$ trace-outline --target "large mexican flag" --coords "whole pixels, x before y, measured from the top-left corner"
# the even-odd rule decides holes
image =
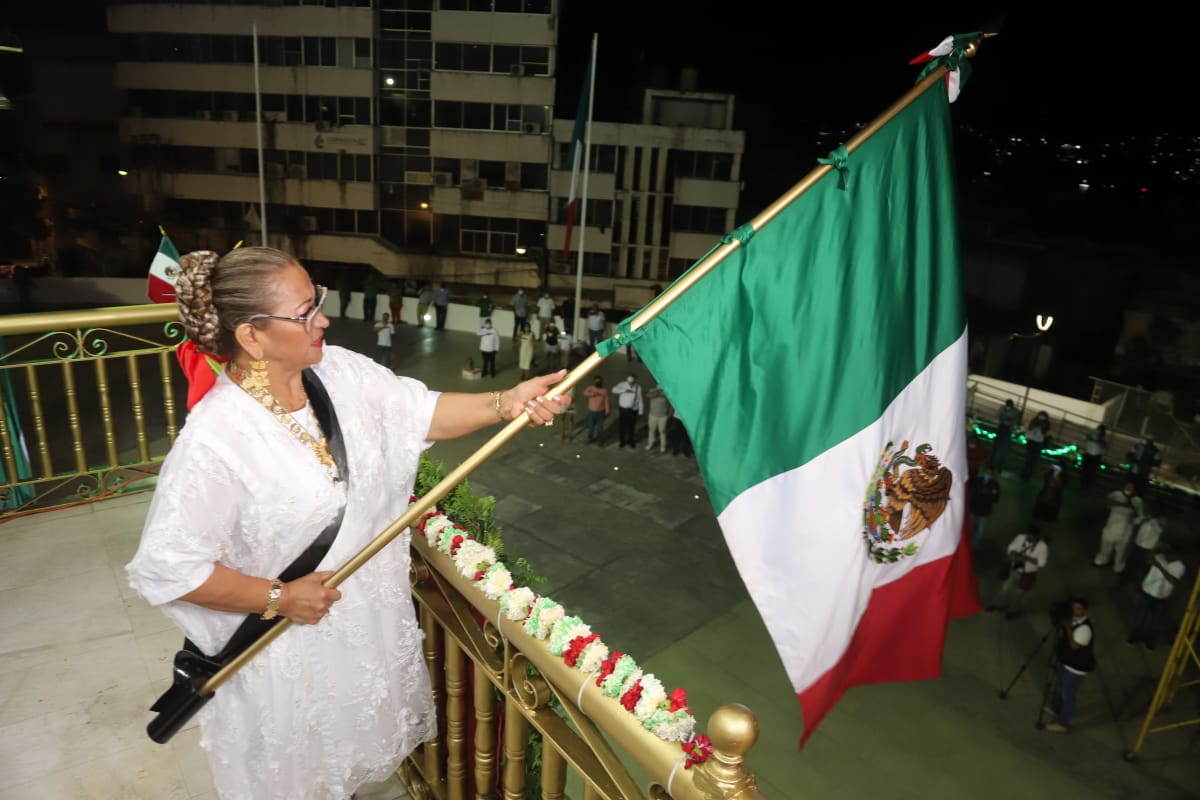
[[[964,546],[967,333],[960,286],[950,120],[946,90],[935,84],[787,208],[642,330],[636,347],[676,408],[690,433],[729,549],[779,651],[804,712],[805,739],[849,685],[938,676],[947,620],[979,609],[969,549]]]

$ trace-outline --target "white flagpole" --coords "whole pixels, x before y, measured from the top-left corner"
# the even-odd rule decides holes
[[[257,21],[253,20],[252,26],[254,69],[254,80],[256,107],[256,124],[259,185],[261,240],[261,246],[267,247],[267,212],[264,169],[265,171],[263,148],[263,116],[259,70],[259,47],[257,29]]]
[[[582,280],[584,259],[584,245],[587,215],[587,192],[590,161],[591,124],[594,104],[597,55],[598,49],[598,34],[594,32],[593,36],[588,94],[588,110],[584,136],[583,178],[581,187],[579,228],[579,243],[577,251],[577,263],[574,310],[574,318],[568,325],[571,335],[572,347],[580,340],[580,327],[579,322],[581,309]]]

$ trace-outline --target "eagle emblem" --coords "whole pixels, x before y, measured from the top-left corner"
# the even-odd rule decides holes
[[[878,563],[895,563],[918,552],[918,546],[913,539],[936,522],[947,506],[953,485],[953,475],[932,452],[932,445],[927,443],[917,446],[911,458],[907,453],[910,443],[905,439],[897,449],[891,441],[884,448],[866,493],[863,509],[863,532],[870,557]]]

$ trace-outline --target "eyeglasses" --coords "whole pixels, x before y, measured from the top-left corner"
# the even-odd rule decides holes
[[[297,317],[263,314],[256,314],[249,317],[246,322],[252,322],[258,319],[272,319],[303,323],[307,332],[311,333],[316,319],[320,312],[327,296],[328,290],[325,286],[315,285],[316,302],[306,315]]]

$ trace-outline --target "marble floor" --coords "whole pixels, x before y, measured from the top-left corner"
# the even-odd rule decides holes
[[[694,461],[674,455],[616,448],[615,430],[603,448],[561,439],[555,428],[521,435],[470,478],[476,492],[495,495],[508,553],[526,556],[547,580],[541,588],[665,681],[686,688],[701,725],[721,702],[746,703],[757,714],[762,732],[747,761],[765,795],[774,798],[1200,798],[1200,738],[1197,727],[1150,736],[1134,764],[1121,759],[1135,740],[1168,647],[1150,653],[1124,644],[1136,594],[1088,562],[1104,517],[1100,490],[1070,489],[1060,522],[1051,527],[1051,565],[1033,595],[1031,614],[1012,621],[984,613],[950,624],[941,679],[854,688],[836,706],[803,750],[796,749],[803,722],[794,694],[723,544]],[[161,746],[146,738],[147,707],[165,686],[179,634],[164,618],[129,591],[122,568],[133,553],[151,494],[143,493],[0,523],[0,662],[0,799],[207,800],[215,795],[194,726]],[[1071,592],[1085,592],[1092,598],[1101,670],[1081,688],[1076,728],[1068,737],[1035,730],[1049,653],[1036,647],[1046,629],[1044,608]],[[479,389],[480,383],[461,380],[461,366],[478,345],[474,335],[403,326],[396,335],[395,368],[441,389]],[[985,597],[998,587],[999,554],[1031,505],[1034,488],[1010,472],[977,568]],[[1194,577],[1200,546],[1192,520],[1174,520],[1170,529]],[[362,321],[339,321],[329,340],[370,352],[371,332]],[[486,438],[480,435],[436,446],[431,455],[454,466]],[[616,356],[599,368],[609,386],[630,370],[648,379],[644,366]],[[395,781],[362,789],[358,797],[385,800],[406,796]],[[499,360],[498,387],[516,381],[515,355],[506,348]],[[1192,690],[1182,693],[1172,713],[1196,712],[1198,695]],[[997,696],[1030,660],[1004,700]],[[1170,619],[1177,621],[1184,597],[1176,597]],[[645,603],[645,586],[656,586],[655,603]]]

